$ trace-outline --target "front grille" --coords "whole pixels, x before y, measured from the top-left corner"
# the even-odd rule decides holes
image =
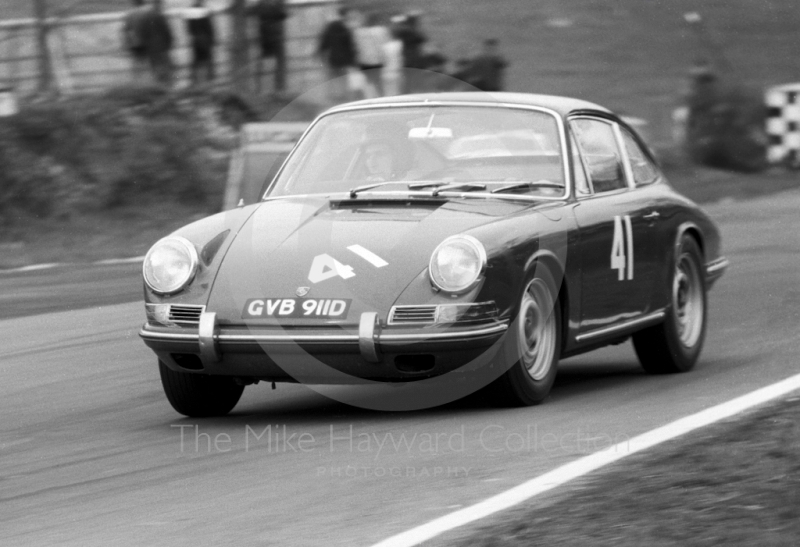
[[[173,305],[170,306],[169,316],[169,320],[175,323],[190,324],[199,324],[201,313],[205,310],[205,306],[189,305]]]
[[[389,318],[389,324],[427,324],[434,323],[436,319],[437,306],[433,305],[427,306],[396,306],[392,308]]]

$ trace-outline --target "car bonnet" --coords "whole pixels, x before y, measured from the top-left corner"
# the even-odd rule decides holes
[[[308,197],[265,201],[239,232],[222,262],[209,299],[208,309],[216,312],[221,324],[239,324],[253,319],[246,309],[255,299],[275,301],[279,299],[334,299],[348,301],[347,316],[334,319],[310,317],[281,318],[281,325],[309,325],[314,323],[356,325],[362,311],[377,311],[383,318],[405,288],[427,268],[432,251],[445,238],[496,221],[530,207],[531,203],[483,200],[378,200],[367,198],[340,201]],[[278,323],[275,319],[259,317],[264,323]]]

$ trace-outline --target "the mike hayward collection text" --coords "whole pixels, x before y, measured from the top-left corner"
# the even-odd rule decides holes
[[[196,424],[171,424],[178,432],[179,449],[181,453],[207,454],[257,450],[272,453],[304,453],[321,452],[368,455],[377,460],[382,457],[400,454],[415,455],[426,455],[466,452],[507,453],[526,452],[541,452],[588,453],[616,446],[624,451],[628,440],[627,436],[595,431],[590,428],[556,432],[543,430],[535,423],[511,427],[498,424],[488,424],[468,431],[464,425],[445,430],[431,431],[418,430],[388,431],[360,431],[353,425],[328,425],[327,430],[316,428],[312,431],[284,424],[254,425],[247,424],[235,431],[221,431],[217,428],[203,428]]]

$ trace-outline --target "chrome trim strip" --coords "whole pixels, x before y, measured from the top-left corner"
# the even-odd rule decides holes
[[[358,335],[269,335],[249,334],[251,335],[227,334],[221,334],[216,337],[219,342],[232,343],[260,343],[295,344],[299,342],[315,343],[336,342],[357,344],[359,340]]]
[[[194,342],[198,342],[198,334],[192,333],[175,333],[150,331],[143,327],[138,334],[142,339],[149,340],[173,341]]]
[[[377,348],[376,339],[378,332],[378,314],[375,312],[365,312],[361,314],[359,326],[359,349],[362,356],[365,360],[372,363],[376,363],[380,362],[381,358]]]
[[[576,342],[582,342],[606,335],[612,334],[618,331],[624,331],[630,328],[648,324],[652,322],[654,323],[662,319],[666,316],[665,310],[660,310],[643,316],[632,319],[621,324],[598,329],[581,334],[576,337]]]
[[[722,257],[706,265],[706,271],[707,275],[714,274],[721,270],[725,270],[729,266],[730,262],[727,258]]]
[[[220,333],[213,336],[217,343],[267,343],[286,344],[309,343],[346,343],[359,344],[359,336],[350,334],[336,335],[299,335],[277,334],[224,334]],[[507,323],[498,323],[486,327],[465,331],[400,334],[381,332],[376,338],[376,343],[387,342],[412,342],[443,341],[499,334],[509,329]],[[167,333],[147,330],[144,326],[139,333],[140,337],[147,340],[199,342],[199,334]]]
[[[391,334],[381,333],[379,341],[394,342],[415,341],[430,341],[454,339],[458,339],[466,337],[475,337],[501,333],[508,329],[508,324],[504,323],[500,323],[490,326],[469,331],[433,333],[427,334]]]

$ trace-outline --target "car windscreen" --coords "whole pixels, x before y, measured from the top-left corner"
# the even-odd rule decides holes
[[[407,191],[439,187],[443,192],[450,189],[550,197],[563,195],[565,182],[559,126],[554,115],[536,110],[491,106],[436,105],[372,108],[338,112],[323,116],[305,135],[268,191],[270,197],[289,195],[345,192],[361,186],[372,185],[371,191]]]

